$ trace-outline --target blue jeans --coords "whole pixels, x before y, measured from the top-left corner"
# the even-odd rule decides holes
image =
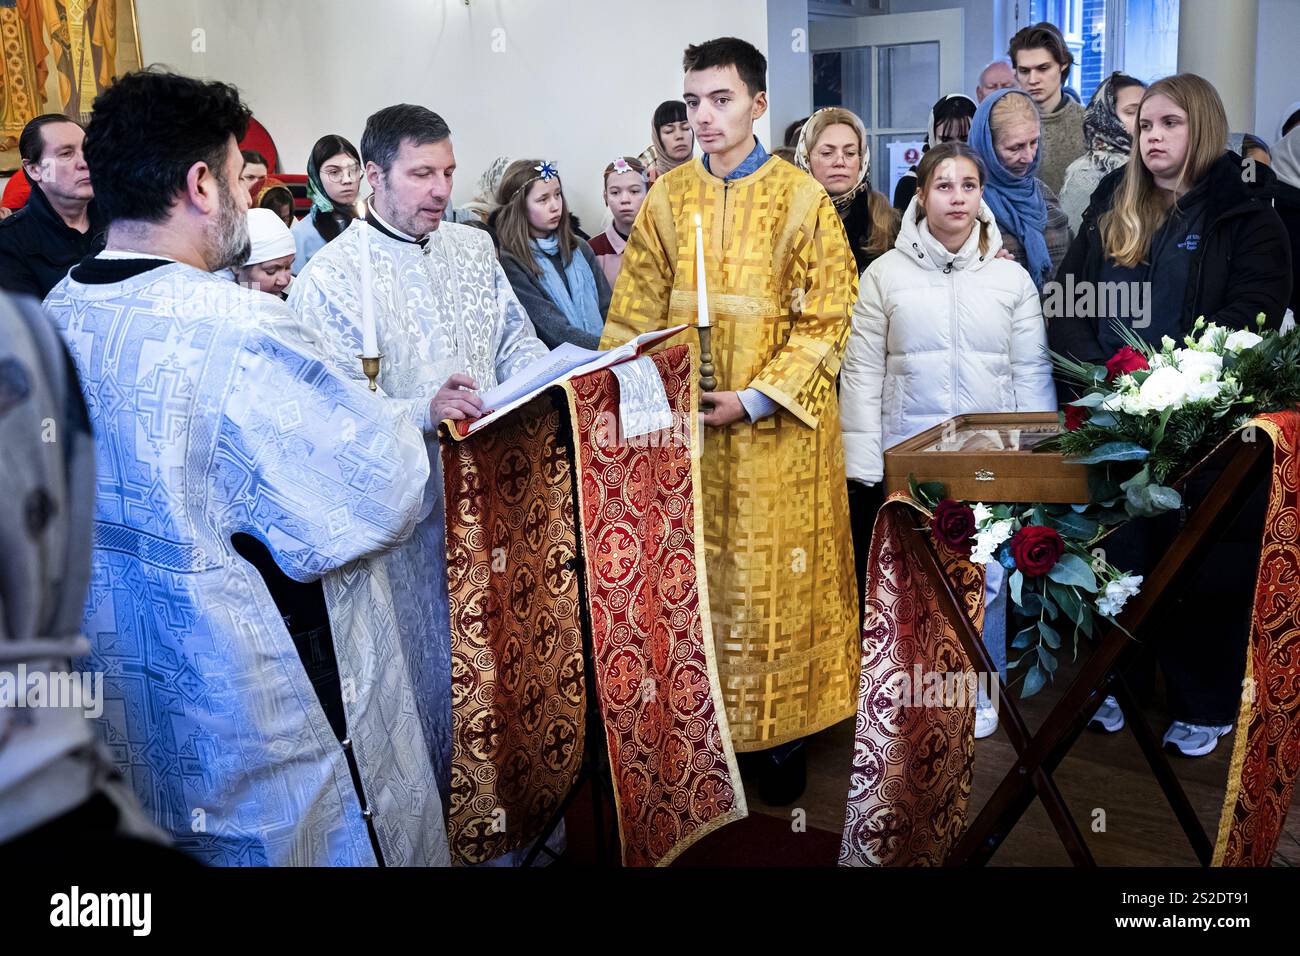
[[[986,565],[985,608],[983,639],[986,648],[1001,677],[1005,682],[1007,670],[1007,648],[1006,633],[1008,588],[1006,570],[995,561]],[[980,706],[987,706],[989,702],[981,681],[979,692]]]

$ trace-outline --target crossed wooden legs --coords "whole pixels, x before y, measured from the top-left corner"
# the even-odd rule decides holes
[[[948,856],[947,866],[986,865],[1037,794],[1075,866],[1096,865],[1083,837],[1052,776],[1108,693],[1115,695],[1155,776],[1202,865],[1209,865],[1213,848],[1161,747],[1121,675],[1119,663],[1139,650],[1120,628],[1111,628],[1035,734],[1031,734],[1012,696],[1000,683],[1002,724],[1017,755],[1016,762]],[[1205,499],[1193,512],[1122,616],[1126,628],[1135,635],[1174,599],[1184,581],[1244,505],[1253,486],[1270,465],[1269,443],[1242,441]],[[963,611],[929,543],[920,532],[907,528],[903,537],[907,546],[940,585],[939,596],[972,663],[983,673],[997,673],[982,640]]]

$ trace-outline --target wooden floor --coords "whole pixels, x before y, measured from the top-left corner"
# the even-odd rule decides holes
[[[1127,728],[1115,735],[1085,732],[1053,775],[1097,862],[1101,866],[1197,866],[1197,860],[1132,735]],[[789,819],[795,806],[806,811],[807,826],[837,832],[842,831],[853,745],[853,720],[847,720],[808,739],[808,791],[790,807],[772,807],[762,804],[751,779],[745,780],[750,811]],[[1207,757],[1189,759],[1171,756],[1170,761],[1213,844],[1234,738],[1231,734]],[[1039,800],[1034,802],[992,860],[994,866],[1068,866],[1070,862]],[[972,821],[1014,761],[1014,751],[1001,728],[994,736],[976,742],[973,794],[968,808]],[[1063,657],[1055,684],[1020,705],[1031,732],[1037,728],[1079,667]],[[1279,866],[1300,866],[1300,800],[1294,800],[1273,863]],[[1170,723],[1158,702],[1147,711],[1147,720],[1159,738]],[[1105,832],[1092,832],[1091,825],[1096,807],[1105,811]]]

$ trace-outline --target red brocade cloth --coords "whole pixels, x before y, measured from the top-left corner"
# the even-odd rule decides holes
[[[569,391],[579,442],[583,551],[586,561],[598,695],[613,773],[625,866],[665,865],[704,835],[747,814],[719,687],[711,632],[700,509],[698,459],[697,382],[686,346],[674,346],[650,357],[660,374],[677,427],[631,440],[618,441],[618,379],[608,370],[574,380]],[[681,433],[689,425],[689,444]]]
[[[1300,412],[1290,411],[1259,416],[1248,425],[1268,435],[1274,447],[1269,496],[1256,581],[1243,693],[1233,740],[1233,752],[1213,860],[1215,866],[1269,866],[1283,828],[1300,766],[1300,454]]]
[[[453,863],[478,864],[533,843],[576,780],[581,763],[586,711],[577,576],[570,564],[575,555],[571,467],[567,451],[555,440],[561,414],[545,395],[467,441],[441,442],[444,474],[452,662],[452,763],[448,833]]]
[[[709,620],[698,490],[697,386],[688,349],[678,345],[649,357],[660,374],[676,426],[631,440],[618,436],[619,384],[612,370],[598,371],[565,384],[568,423],[546,395],[465,439],[443,442],[453,653],[453,779],[448,825],[453,862],[477,863],[531,843],[568,791],[581,763],[584,705],[578,580],[568,561],[575,553],[571,462],[565,437],[571,425],[577,452],[583,578],[593,641],[594,687],[605,730],[625,865],[666,865],[703,835],[747,814],[720,695]],[[531,679],[513,673],[527,667]]]
[[[929,516],[909,500],[896,494],[879,510],[874,527],[865,595],[865,614],[853,761],[839,863],[845,866],[941,865],[966,826],[966,811],[972,785],[974,706],[902,706],[925,702],[916,675],[963,674],[973,669],[957,635],[957,625],[941,611],[935,582],[904,546],[899,529],[906,523],[921,527]],[[984,568],[935,544],[938,559],[978,632],[983,630]]]

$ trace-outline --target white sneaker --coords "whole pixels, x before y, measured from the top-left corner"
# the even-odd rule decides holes
[[[1124,715],[1115,697],[1107,696],[1090,721],[1088,727],[1108,733],[1115,733],[1123,729],[1125,725]]]
[[[975,739],[982,739],[992,735],[997,730],[999,720],[997,711],[992,705],[978,704],[976,711],[974,734]]]
[[[1199,757],[1210,753],[1216,748],[1218,739],[1233,731],[1233,725],[1213,726],[1191,724],[1180,721],[1174,721],[1164,736],[1163,743],[1166,748],[1172,748],[1185,757]]]

